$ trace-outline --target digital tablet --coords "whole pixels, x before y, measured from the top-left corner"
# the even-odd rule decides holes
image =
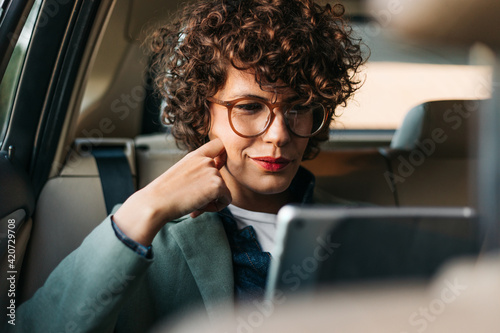
[[[275,248],[275,256],[271,263],[266,294],[267,299],[273,298],[277,293],[284,294],[303,292],[312,292],[328,285],[391,279],[428,279],[447,261],[455,257],[467,255],[477,255],[480,247],[478,221],[472,208],[438,208],[434,207],[400,208],[393,207],[343,208],[328,206],[284,206],[278,214]]]

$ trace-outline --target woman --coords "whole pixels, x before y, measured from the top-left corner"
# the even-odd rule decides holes
[[[339,6],[323,8],[309,0],[204,0],[186,7],[175,22],[156,31],[151,38],[157,87],[165,101],[164,119],[173,124],[172,133],[179,143],[192,152],[147,186],[134,194],[87,237],[80,247],[60,264],[33,298],[21,306],[18,312],[17,331],[70,332],[105,331],[144,332],[159,319],[196,306],[205,308],[209,318],[216,318],[221,305],[259,297],[263,294],[272,245],[274,216],[283,205],[293,202],[311,202],[314,180],[311,174],[299,166],[302,160],[312,158],[319,152],[318,144],[328,138],[328,128],[336,107],[345,102],[358,86],[353,76],[362,62],[359,44],[351,38],[342,18],[343,8]]]

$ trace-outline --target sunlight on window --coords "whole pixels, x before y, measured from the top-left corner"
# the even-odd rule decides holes
[[[412,108],[424,102],[440,100],[461,99],[467,100],[472,99],[485,99],[490,97],[491,91],[491,78],[492,72],[489,67],[481,66],[453,65],[443,65],[411,63],[374,62],[367,64],[365,69],[360,76],[364,83],[362,87],[348,103],[347,108],[338,108],[337,112],[340,116],[333,125],[333,129],[394,129],[398,128],[407,112]]]

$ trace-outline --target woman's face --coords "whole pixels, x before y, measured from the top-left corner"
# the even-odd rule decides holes
[[[269,128],[260,136],[249,138],[244,138],[238,135],[231,129],[228,117],[227,108],[215,103],[210,103],[211,128],[209,134],[210,139],[219,138],[224,144],[227,155],[227,161],[225,167],[220,170],[233,198],[233,204],[240,207],[253,210],[260,210],[262,201],[274,197],[269,195],[284,193],[289,186],[297,171],[308,143],[308,139],[295,136],[287,128],[280,108],[274,109],[275,119]],[[229,67],[225,86],[216,93],[215,98],[224,101],[230,101],[244,97],[257,97],[268,102],[278,102],[287,101],[294,98],[296,94],[291,90],[282,90],[277,93],[262,90],[256,81],[254,74]]]

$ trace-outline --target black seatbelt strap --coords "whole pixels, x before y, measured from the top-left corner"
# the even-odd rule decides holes
[[[107,213],[109,215],[116,204],[122,203],[134,192],[134,188],[131,170],[126,156],[123,150],[123,147],[93,147],[92,154],[95,157],[99,172]]]

